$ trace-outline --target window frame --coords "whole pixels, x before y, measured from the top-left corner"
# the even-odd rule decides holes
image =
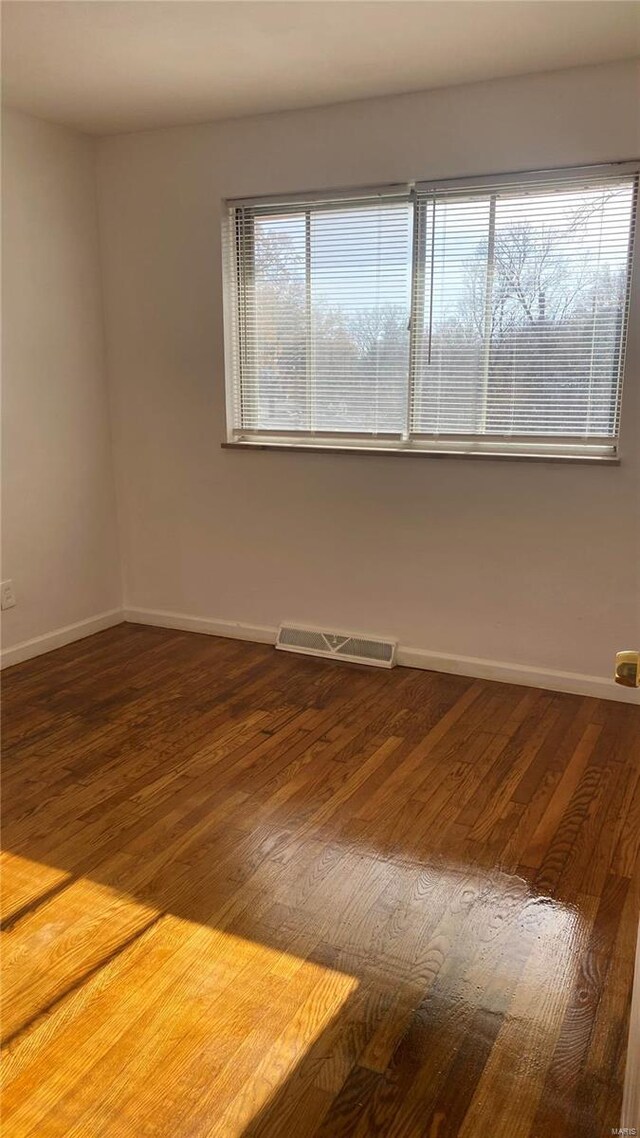
[[[640,161],[634,160],[579,167],[571,167],[341,189],[226,199],[223,203],[223,295],[226,434],[222,447],[259,450],[289,450],[330,453],[416,455],[431,457],[469,457],[497,459],[619,464],[620,428],[628,333],[631,313],[631,295],[638,212]],[[481,189],[551,183],[554,188],[583,177],[587,180],[600,177],[629,178],[633,183],[615,418],[619,428],[616,436],[591,436],[582,444],[576,436],[529,436],[411,432],[412,401],[415,390],[415,355],[419,338],[414,332],[418,318],[423,318],[425,253],[418,196],[469,190],[475,196]],[[241,274],[246,270],[246,257],[239,254],[238,213],[239,209],[276,210],[285,206],[306,214],[311,207],[337,208],[349,202],[361,202],[365,199],[402,198],[412,202],[411,283],[407,379],[406,424],[404,433],[250,429],[239,426],[242,358],[247,339],[241,335],[240,296],[246,309],[246,290],[240,287]]]

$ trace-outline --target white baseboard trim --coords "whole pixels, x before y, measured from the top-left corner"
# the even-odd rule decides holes
[[[196,617],[179,613],[132,608],[124,610],[124,620],[135,623],[185,631],[189,631],[254,642],[275,644],[277,631],[276,627],[252,625],[236,622]]]
[[[612,678],[593,676],[577,673],[558,671],[478,658],[439,654],[419,649],[398,647],[397,663],[407,666],[526,686],[541,688],[547,690],[594,697],[629,703],[640,703],[640,692],[617,685]]]
[[[399,646],[396,658],[399,665],[515,684],[630,703],[640,703],[640,692],[616,685],[613,679],[545,669],[537,669],[522,665],[470,657],[441,654],[422,649]],[[124,610],[124,619],[130,622],[258,642],[275,644],[277,628],[221,620],[202,618],[178,613],[132,608]]]
[[[43,654],[123,622],[125,617],[122,609],[114,609],[53,631],[2,650],[0,654],[0,667],[3,669]]]

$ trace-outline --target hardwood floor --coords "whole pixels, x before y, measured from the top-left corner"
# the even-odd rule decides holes
[[[632,706],[400,668],[388,672],[275,653],[271,647],[125,624],[4,673],[4,1138],[524,1138],[601,1138],[618,1125],[640,894],[640,709]]]

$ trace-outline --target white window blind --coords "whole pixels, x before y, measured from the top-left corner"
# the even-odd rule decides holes
[[[236,209],[235,220],[238,290],[239,364],[236,395],[237,425],[246,431],[330,433],[402,433],[406,393],[409,343],[410,270],[412,246],[411,207],[407,192],[403,196]]]
[[[346,195],[229,203],[228,349],[230,354],[230,440],[403,449],[609,456],[616,452],[629,297],[637,168],[619,167],[413,186]]]

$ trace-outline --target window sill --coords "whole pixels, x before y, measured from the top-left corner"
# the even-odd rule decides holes
[[[621,461],[619,456],[604,454],[551,454],[463,449],[446,449],[386,446],[382,447],[341,444],[262,441],[226,441],[221,444],[223,449],[263,451],[280,451],[359,455],[367,456],[376,455],[446,459],[446,458],[500,461],[510,461],[619,466]]]

